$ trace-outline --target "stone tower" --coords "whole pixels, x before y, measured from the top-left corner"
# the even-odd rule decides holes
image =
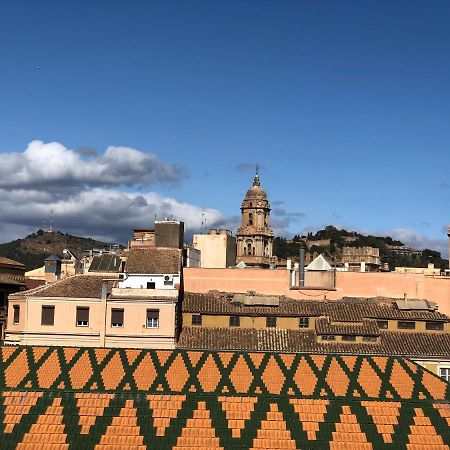
[[[258,267],[269,267],[272,258],[273,236],[273,232],[270,226],[270,205],[266,193],[260,185],[260,180],[257,168],[252,187],[247,192],[241,207],[242,220],[241,225],[237,231],[237,263],[242,262],[249,266]]]

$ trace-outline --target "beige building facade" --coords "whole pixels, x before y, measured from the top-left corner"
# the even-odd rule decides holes
[[[350,271],[378,271],[381,263],[380,257],[379,248],[369,247],[356,247],[344,246],[342,250],[341,260],[340,262]]]
[[[134,248],[129,251],[127,262],[127,272],[120,274],[110,274],[106,279],[104,275],[78,275],[32,290],[18,293],[10,296],[8,323],[5,338],[5,344],[28,345],[45,345],[140,348],[174,348],[181,325],[178,312],[182,287],[181,249]]]
[[[236,233],[237,239],[237,254],[236,263],[242,262],[246,265],[252,267],[269,267],[272,261],[273,249],[273,232],[270,226],[270,214],[271,208],[266,193],[260,184],[260,179],[257,171],[252,186],[247,192],[241,207],[241,225]]]
[[[229,230],[222,229],[218,231],[215,229],[211,229],[209,234],[197,234],[193,236],[193,247],[200,251],[200,267],[205,268],[224,268],[233,267],[236,262],[236,239]]]
[[[421,274],[431,276],[439,276],[441,272],[440,268],[435,268],[434,264],[430,262],[426,268],[422,267],[395,267],[395,272],[397,273],[414,274]]]

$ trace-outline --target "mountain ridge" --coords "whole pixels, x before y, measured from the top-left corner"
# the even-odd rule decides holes
[[[62,258],[64,249],[68,249],[79,258],[83,256],[85,251],[94,248],[109,248],[112,244],[89,238],[72,235],[58,231],[45,231],[40,229],[35,232],[23,238],[0,244],[0,256],[6,257],[12,259],[25,265],[27,271],[43,266],[45,258],[51,255],[56,255]]]

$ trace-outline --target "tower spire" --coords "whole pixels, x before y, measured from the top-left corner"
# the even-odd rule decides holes
[[[259,164],[256,164],[256,171],[255,176],[253,182],[253,186],[260,186],[259,171]]]

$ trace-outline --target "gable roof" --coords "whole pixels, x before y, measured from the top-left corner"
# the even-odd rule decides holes
[[[211,291],[207,293],[185,293],[182,307],[184,312],[220,315],[225,314],[248,316],[264,316],[268,315],[282,317],[308,317],[329,316],[333,321],[354,322],[361,322],[364,318],[383,319],[450,321],[449,317],[437,311],[426,310],[400,310],[395,303],[395,299],[379,298],[344,298],[340,300],[299,300],[280,296],[279,306],[241,305],[232,301],[234,294],[230,294],[216,291]]]
[[[309,265],[305,267],[305,270],[314,271],[331,271],[332,269],[331,265],[326,261],[322,254],[319,254]]]
[[[15,267],[21,268],[25,268],[25,265],[19,262],[6,257],[0,256],[0,265],[17,266]]]
[[[7,275],[1,274],[0,275],[0,285],[4,285],[21,286],[25,286],[25,283],[23,282],[18,281]]]
[[[0,411],[3,423],[0,429],[0,441],[8,448],[27,442],[29,448],[39,448],[43,442],[90,449],[101,443],[123,449],[180,447],[221,449],[244,448],[384,448],[389,442],[404,447],[409,443],[421,449],[434,448],[439,443],[444,446],[450,444],[450,429],[447,422],[450,394],[449,385],[423,368],[404,358],[299,354],[286,354],[168,350],[155,350],[43,347],[2,347],[0,363]]]
[[[35,288],[31,290],[18,293],[14,296],[24,296],[51,297],[80,298],[101,298],[102,281],[106,277],[99,275],[75,275],[55,282],[51,284]],[[107,281],[108,285],[108,292],[113,287],[114,281]],[[109,279],[114,275],[108,275]]]
[[[181,268],[181,250],[170,248],[131,248],[128,253],[127,261],[125,267],[125,272],[132,274],[176,274],[180,272]]]
[[[220,327],[215,328],[192,326],[183,326],[178,343],[178,347],[188,349],[203,349],[226,350],[286,352],[310,352],[324,354],[329,353],[371,355],[376,354],[415,357],[439,357],[447,359],[450,354],[450,333],[433,333],[399,332],[378,330],[379,338],[376,342],[325,342],[317,340],[318,331],[305,329],[283,329],[269,328],[265,329],[230,327],[226,328]],[[346,324],[345,329],[339,329],[340,334],[355,334],[355,330]],[[370,336],[376,336],[373,330],[365,329],[364,334]],[[337,332],[336,328],[331,332],[322,334],[333,334]]]

